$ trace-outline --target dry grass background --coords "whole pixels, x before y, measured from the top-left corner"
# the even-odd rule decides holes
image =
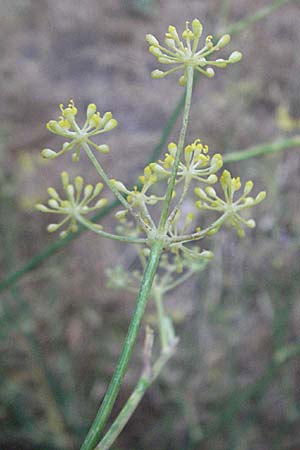
[[[256,211],[257,228],[240,241],[230,229],[223,231],[207,244],[216,254],[215,260],[203,274],[177,291],[166,303],[175,317],[181,342],[176,356],[147,395],[114,450],[298,450],[300,446],[299,359],[291,356],[300,347],[299,256],[300,203],[299,150],[294,150],[230,166],[234,174],[255,180],[257,191],[267,189],[269,198]],[[136,0],[63,0],[0,0],[1,168],[1,249],[0,258],[2,278],[54,240],[44,231],[48,219],[33,211],[33,203],[45,199],[47,186],[58,186],[60,170],[66,169],[72,174],[82,173],[91,182],[97,176],[84,158],[75,166],[68,157],[46,164],[41,163],[38,156],[41,148],[61,145],[45,130],[44,123],[57,115],[57,105],[72,98],[82,107],[93,100],[101,111],[112,110],[121,125],[106,138],[112,149],[104,164],[111,176],[128,181],[136,178],[161,134],[162,127],[174,108],[181,91],[175,79],[151,80],[149,74],[155,66],[154,58],[148,53],[144,37],[147,31],[161,37],[169,23],[182,27],[186,18],[199,17],[204,23],[206,33],[218,34],[226,29],[227,24],[243,18],[271,2],[261,0],[195,1],[171,0],[140,2]],[[0,449],[7,450],[78,448],[112,373],[135,301],[129,294],[112,292],[105,285],[104,269],[121,261],[125,265],[132,260],[132,250],[118,244],[104,241],[86,233],[35,271],[26,275],[17,288],[2,295],[0,357],[3,375],[0,391]],[[277,106],[285,105],[294,117],[300,116],[300,57],[300,4],[294,1],[234,38],[230,47],[245,53],[242,63],[216,75],[215,80],[201,80],[196,87],[189,138],[201,137],[215,151],[223,153],[274,140],[282,136],[275,119]],[[117,405],[121,406],[133,387],[140,370],[142,335]],[[151,306],[145,319],[151,320]],[[176,139],[176,128],[170,139]]]

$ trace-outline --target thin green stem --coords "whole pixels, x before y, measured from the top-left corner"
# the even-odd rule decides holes
[[[103,180],[116,197],[121,204],[126,208],[141,225],[145,231],[149,231],[149,228],[138,213],[136,213],[132,207],[116,188],[106,174],[104,170],[87,143],[82,143],[82,147],[83,147],[87,155],[94,166],[96,170],[99,175]]]
[[[187,82],[185,103],[182,126],[180,133],[175,159],[168,185],[165,201],[163,207],[159,224],[159,230],[163,233],[168,217],[169,209],[174,189],[176,178],[181,157],[184,146],[188,123],[190,110],[193,87],[194,70],[192,66],[189,66],[187,70]]]
[[[139,238],[128,237],[128,236],[117,235],[110,233],[104,231],[99,228],[93,223],[79,215],[76,215],[76,220],[84,226],[95,233],[103,237],[104,237],[122,242],[136,244],[146,244],[148,240],[147,239]]]
[[[172,290],[176,287],[180,285],[186,281],[190,278],[195,274],[195,271],[193,270],[189,271],[188,270],[185,274],[178,278],[172,283],[171,283],[165,287],[163,291],[164,293],[164,294]]]
[[[147,390],[158,376],[165,365],[175,352],[177,340],[175,338],[174,344],[170,346],[164,351],[162,351],[152,369],[152,373],[150,377],[143,374],[140,378],[134,390],[123,408],[95,450],[109,450],[124,428],[133,414]]]
[[[80,450],[93,450],[98,442],[102,431],[107,422],[121,386],[122,381],[125,375],[137,336],[150,292],[159,261],[164,245],[164,239],[159,239],[157,235],[153,237],[153,241],[150,253],[144,273],[137,301],[136,308],[133,314],[125,341],[117,366],[100,408],[94,421]],[[183,148],[188,124],[192,93],[193,81],[193,67],[188,67],[186,95],[182,126],[179,139],[177,151],[162,211],[159,228],[160,232],[164,233],[170,204],[176,179],[179,164]],[[105,174],[102,168],[88,146],[86,145],[84,149],[94,165],[98,173],[109,186],[110,181]]]
[[[162,297],[161,293],[157,290],[154,290],[154,294],[153,296],[156,307],[160,334],[161,347],[163,351],[167,348],[168,344],[167,335],[166,336],[165,320],[166,314],[165,316],[164,306],[162,301]]]
[[[242,150],[231,152],[224,155],[223,159],[224,163],[228,163],[241,161],[246,160],[251,158],[265,155],[269,153],[276,153],[280,151],[298,147],[300,146],[300,136],[296,136],[286,139],[279,140],[269,144],[264,144],[255,146]]]
[[[209,232],[213,231],[216,227],[220,227],[224,222],[226,220],[227,214],[228,213],[225,213],[209,226],[201,231],[185,235],[171,237],[170,240],[170,244],[175,243],[182,242],[180,243],[188,242],[196,240],[198,240],[205,237]]]
[[[249,15],[249,16],[226,27],[227,31],[230,35],[235,35],[243,31],[248,28],[252,25],[268,16],[269,15],[275,12],[280,8],[284,6],[285,4],[293,2],[299,2],[299,0],[276,0],[270,5],[263,7],[253,14]]]
[[[181,196],[177,204],[169,216],[167,220],[167,228],[168,230],[170,226],[177,213],[181,207],[184,201],[189,189],[191,181],[191,178],[187,177],[185,177],[184,184],[182,191]]]
[[[97,444],[101,433],[108,419],[117,396],[129,362],[138,333],[151,288],[163,247],[163,243],[157,239],[152,246],[145,270],[136,305],[121,354],[115,371],[107,391],[100,408],[88,434],[80,450],[93,450]]]

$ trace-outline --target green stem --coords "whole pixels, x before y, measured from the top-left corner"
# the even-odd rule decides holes
[[[174,163],[172,170],[171,176],[169,180],[168,187],[165,200],[163,207],[159,225],[158,229],[163,233],[168,217],[169,209],[174,189],[176,178],[181,157],[184,146],[189,117],[193,87],[194,70],[192,66],[187,67],[187,83],[186,92],[185,103],[182,126],[180,133],[177,150]]]
[[[139,238],[134,238],[126,236],[112,234],[104,231],[99,228],[93,223],[79,215],[76,215],[76,220],[84,226],[95,233],[103,237],[122,242],[136,244],[146,244],[148,240],[147,239]]]
[[[165,351],[162,351],[160,356],[153,367],[151,376],[142,375],[139,380],[134,390],[123,408],[110,428],[96,448],[95,450],[109,450],[124,428],[133,414],[148,388],[156,379],[167,362],[175,352],[177,340],[175,338],[173,345],[169,346]]]
[[[241,20],[236,22],[231,25],[227,26],[227,32],[231,35],[235,35],[243,31],[248,28],[252,25],[278,10],[280,8],[284,6],[285,4],[293,2],[299,2],[299,0],[275,0],[272,4],[264,7],[260,9],[256,12]]]
[[[162,300],[162,296],[160,292],[156,291],[154,291],[154,299],[156,307],[158,320],[159,324],[160,339],[161,343],[161,347],[163,351],[167,348],[168,343],[165,326],[165,317],[166,317]]]
[[[224,155],[223,159],[224,163],[228,163],[241,161],[260,156],[270,153],[274,153],[291,148],[300,146],[300,136],[295,136],[290,138],[286,139],[279,140],[269,144],[264,144],[251,147],[247,149],[228,153]]]
[[[177,204],[169,216],[167,220],[167,228],[168,230],[170,226],[177,213],[180,209],[187,194],[190,186],[191,180],[191,179],[186,177],[184,183],[184,185],[182,191],[181,196]]]
[[[164,239],[159,239],[158,236],[154,236],[150,254],[145,270],[138,297],[136,306],[119,360],[115,371],[103,401],[95,419],[80,450],[93,450],[99,440],[100,435],[108,419],[116,399],[130,359],[140,326],[152,285],[164,244]],[[166,195],[166,199],[164,203],[159,226],[160,232],[164,233],[164,230],[168,216],[169,206],[171,201],[181,155],[183,148],[188,124],[192,93],[193,81],[193,68],[189,67],[187,72],[187,83],[185,105],[182,124],[177,151]],[[88,156],[94,165],[98,173],[109,186],[110,182],[97,160],[87,144],[84,148]],[[122,203],[126,202],[121,195],[122,199]]]
[[[132,207],[120,193],[108,177],[97,159],[94,155],[92,151],[87,143],[82,143],[82,147],[83,147],[87,155],[94,166],[96,170],[99,175],[103,180],[116,197],[121,204],[130,212],[141,225],[146,232],[149,228],[138,213],[135,212]]]
[[[220,227],[225,221],[228,216],[227,213],[224,213],[214,222],[211,225],[204,229],[198,232],[193,233],[186,235],[177,236],[170,238],[170,244],[180,242],[182,243],[187,242],[198,240],[205,237],[206,235],[217,227]]]
[[[163,244],[160,240],[156,240],[152,246],[150,255],[148,259],[140,289],[135,310],[132,318],[121,354],[115,371],[107,391],[100,408],[88,434],[80,450],[93,450],[97,444],[101,433],[107,421],[117,396],[129,362],[138,333],[151,288],[154,276],[156,272],[160,257],[163,248]]]

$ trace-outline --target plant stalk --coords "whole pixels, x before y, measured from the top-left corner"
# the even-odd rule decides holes
[[[157,239],[152,246],[145,270],[138,297],[136,307],[128,331],[122,351],[115,371],[105,396],[95,419],[80,450],[93,450],[96,446],[99,440],[101,432],[106,424],[113,406],[117,397],[121,384],[126,372],[127,368],[133,349],[138,333],[153,281],[163,247],[163,242]]]
[[[163,250],[164,242],[164,230],[168,216],[169,209],[175,184],[178,168],[184,144],[188,124],[192,93],[193,83],[193,68],[188,66],[187,80],[187,84],[182,126],[180,133],[178,145],[174,163],[159,224],[159,230],[163,236],[155,236],[153,240],[150,253],[144,273],[138,297],[135,311],[134,311],[122,351],[115,371],[99,410],[80,450],[93,450],[96,446],[99,440],[101,433],[107,422],[121,386],[122,381],[125,375],[139,330],[156,271],[159,263],[160,256]],[[103,177],[102,168],[99,169],[99,164],[87,145],[85,151],[95,166],[99,174]],[[106,183],[111,183],[108,179],[103,178]]]
[[[185,103],[182,126],[180,133],[175,159],[168,185],[165,202],[164,203],[158,229],[163,233],[168,217],[169,209],[174,189],[176,178],[181,157],[184,146],[189,117],[193,87],[194,69],[191,65],[187,69],[187,82]]]

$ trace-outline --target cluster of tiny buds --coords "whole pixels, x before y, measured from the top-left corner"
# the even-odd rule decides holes
[[[252,219],[245,220],[239,213],[244,210],[260,203],[266,198],[266,192],[262,191],[254,198],[249,196],[249,195],[253,188],[253,181],[246,181],[244,188],[243,193],[236,201],[234,198],[237,191],[241,189],[241,184],[240,177],[233,178],[228,170],[224,170],[220,178],[220,182],[224,195],[224,199],[220,198],[213,187],[209,186],[204,189],[196,187],[194,191],[196,195],[199,199],[196,203],[196,207],[200,210],[209,210],[223,213],[230,225],[236,228],[237,232],[240,237],[243,237],[245,233],[243,227],[244,226],[251,228],[255,228],[255,221]],[[217,232],[220,227],[216,227],[210,234]]]
[[[72,158],[75,163],[79,160],[80,152],[81,148],[86,144],[90,145],[98,151],[105,154],[109,152],[109,146],[106,144],[98,145],[91,140],[94,136],[113,130],[117,125],[117,121],[113,117],[111,112],[106,112],[102,118],[100,114],[97,110],[97,106],[93,103],[88,105],[86,113],[86,120],[83,126],[80,128],[76,120],[77,110],[73,100],[70,101],[66,109],[63,104],[60,105],[61,115],[58,120],[52,120],[48,122],[46,126],[48,130],[55,134],[62,136],[67,140],[63,145],[60,151],[56,152],[54,150],[47,148],[41,151],[42,156],[47,159],[53,159],[69,151],[73,150]]]
[[[65,216],[59,223],[51,223],[47,228],[48,232],[55,232],[66,224],[69,226],[59,234],[62,237],[66,237],[69,233],[78,231],[78,227],[77,223],[79,217],[84,216],[91,212],[93,212],[102,208],[108,203],[106,198],[97,199],[103,188],[103,183],[97,183],[95,187],[90,184],[84,185],[84,181],[81,176],[77,176],[74,181],[74,185],[70,183],[68,174],[66,172],[62,172],[61,176],[63,189],[66,195],[66,199],[62,199],[56,190],[52,187],[48,187],[48,193],[50,197],[47,206],[42,204],[37,204],[36,209],[42,212],[53,213]],[[94,227],[103,228],[99,225],[93,224]],[[95,201],[93,205],[90,204]]]
[[[184,72],[179,81],[180,86],[185,86],[187,79],[187,69],[190,65],[198,72],[210,78],[215,75],[213,67],[224,68],[229,64],[234,64],[242,59],[242,53],[235,51],[226,59],[207,60],[207,57],[226,46],[230,41],[230,34],[225,34],[214,45],[213,41],[213,37],[210,35],[206,37],[204,46],[198,50],[199,41],[203,31],[203,26],[197,18],[192,21],[192,28],[189,27],[189,22],[186,22],[186,26],[181,39],[175,27],[169,26],[168,31],[165,35],[165,46],[161,45],[154,35],[149,34],[145,37],[150,46],[149,50],[157,59],[159,63],[175,66],[166,71],[154,70],[151,74],[153,78],[162,78],[169,74],[179,70]]]

